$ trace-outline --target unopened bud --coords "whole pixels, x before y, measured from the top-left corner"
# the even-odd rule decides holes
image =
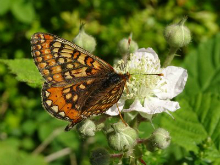
[[[136,131],[132,128],[128,126],[121,122],[119,122],[114,124],[113,123],[112,127],[114,131],[109,133],[108,136],[108,140],[109,146],[113,148],[114,150],[121,151],[127,150],[134,147],[136,144],[137,135]]]
[[[174,24],[166,27],[164,33],[165,38],[168,44],[172,47],[178,48],[188,45],[191,40],[191,34],[189,29],[185,26],[184,25],[184,24],[186,20],[186,18],[183,18],[178,24]]]
[[[124,55],[136,52],[138,48],[138,44],[134,41],[132,40],[132,36],[130,35],[131,36],[127,39],[125,38],[120,41],[118,45],[118,50],[121,55]]]
[[[148,140],[147,143],[147,148],[151,151],[152,151],[156,148],[163,149],[167,148],[170,144],[171,138],[169,134],[169,132],[162,128],[159,128],[157,129],[153,132],[151,136]]]
[[[95,49],[96,45],[96,41],[93,36],[86,34],[88,33],[85,33],[84,29],[84,25],[83,23],[80,27],[79,33],[78,34],[73,40],[74,43],[81,47],[90,52],[93,52]]]
[[[109,165],[110,163],[110,155],[108,151],[106,149],[102,148],[98,148],[98,149],[93,150],[90,157],[90,161],[91,165]]]
[[[87,119],[83,121],[78,124],[77,124],[76,128],[79,133],[83,136],[94,136],[96,131],[96,126],[94,122],[88,119]]]

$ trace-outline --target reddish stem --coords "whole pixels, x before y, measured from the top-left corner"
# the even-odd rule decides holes
[[[148,140],[146,139],[137,139],[137,143],[139,144],[144,143]]]
[[[117,154],[111,154],[110,157],[113,158],[122,158],[123,154],[121,153]]]
[[[142,158],[139,158],[140,163],[144,164],[142,165],[147,165]]]

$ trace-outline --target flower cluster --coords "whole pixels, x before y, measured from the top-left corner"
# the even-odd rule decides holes
[[[119,72],[128,72],[131,74],[131,78],[127,83],[128,92],[125,91],[122,96],[118,103],[120,111],[125,112],[138,111],[144,118],[148,114],[152,115],[158,113],[165,112],[169,113],[170,110],[172,112],[180,108],[179,103],[175,101],[170,100],[182,92],[186,83],[188,75],[186,70],[180,67],[170,66],[165,68],[161,68],[160,63],[158,56],[155,51],[151,48],[142,48],[131,54],[129,59],[126,64],[123,60],[119,61],[119,65],[115,69]],[[118,110],[116,104],[105,113],[112,116],[118,115]],[[125,105],[129,104],[132,99],[132,103],[126,109]],[[119,67],[123,65],[124,67]]]
[[[151,48],[144,48],[138,49],[138,46],[136,42],[132,40],[132,35],[121,40],[118,46],[118,51],[122,56],[123,59],[118,62],[114,69],[119,73],[123,74],[128,73],[130,74],[130,78],[126,83],[125,89],[118,103],[112,106],[106,113],[111,116],[119,115],[118,109],[122,112],[129,112],[133,111],[137,113],[132,113],[133,119],[138,113],[145,118],[151,121],[152,116],[155,114],[165,112],[171,115],[170,112],[173,112],[180,108],[179,102],[171,100],[183,91],[188,77],[187,70],[180,67],[173,66],[169,66],[171,62],[174,58],[178,49],[190,43],[191,37],[189,29],[184,24],[187,18],[183,18],[179,23],[168,26],[165,30],[164,35],[166,40],[170,47],[170,50],[161,68],[160,60],[156,52]],[[170,145],[171,139],[169,132],[162,128],[155,129],[150,137],[142,139],[139,138],[137,129],[138,122],[133,121],[131,122],[127,121],[130,125],[126,125],[122,122],[111,123],[100,121],[96,123],[93,121],[88,119],[77,125],[77,129],[80,135],[84,137],[94,136],[96,132],[102,130],[105,135],[106,135],[109,145],[112,149],[122,153],[110,155],[104,148],[93,150],[90,159],[92,165],[98,164],[106,165],[110,163],[110,158],[123,158],[131,160],[134,158],[144,164],[144,162],[141,158],[145,152],[145,149],[151,151],[155,151],[158,149],[165,149]],[[95,40],[85,33],[82,25],[80,28],[80,32],[74,40],[75,43],[89,51],[94,51],[96,43]],[[140,143],[145,145],[146,149],[138,147]]]

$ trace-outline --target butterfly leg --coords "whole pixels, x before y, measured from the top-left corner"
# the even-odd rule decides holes
[[[126,84],[125,85],[125,86],[127,94],[129,94],[130,93],[128,88]]]
[[[117,108],[121,119],[122,121],[125,125],[125,126],[129,126],[128,125],[124,120],[122,116],[117,103],[116,104]]]
[[[80,118],[76,121],[73,121],[70,123],[65,127],[65,131],[69,131],[77,124],[83,120],[84,119]]]

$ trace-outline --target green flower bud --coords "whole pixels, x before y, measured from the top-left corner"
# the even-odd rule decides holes
[[[97,125],[96,128],[97,131],[101,131],[103,128],[104,130],[105,124],[103,123],[101,123]]]
[[[106,149],[102,148],[97,148],[99,149],[94,149],[96,150],[92,151],[90,158],[90,161],[91,165],[109,165],[110,163],[110,155],[108,151]]]
[[[103,134],[107,134],[106,135],[114,131],[114,130],[111,125],[111,124],[106,123],[105,126],[102,131],[105,133]]]
[[[130,35],[131,36],[127,39],[125,38],[120,41],[118,45],[118,50],[121,55],[127,55],[125,54],[135,53],[133,52],[137,51],[138,47],[138,44],[134,41],[132,40],[132,36]]]
[[[186,18],[183,18],[178,24],[174,24],[166,27],[164,33],[165,38],[168,44],[172,47],[178,48],[188,45],[191,40],[191,34],[189,29],[185,26],[184,25],[184,24],[186,20]]]
[[[153,132],[151,136],[148,140],[147,143],[147,148],[151,151],[155,150],[155,148],[164,149],[168,147],[170,143],[171,139],[170,134],[169,136],[169,132],[162,128],[159,128],[157,129]]]
[[[107,135],[108,136],[108,140],[109,146],[113,148],[114,150],[121,151],[127,150],[134,147],[136,144],[137,135],[136,131],[132,128],[128,126],[125,126],[125,124],[121,122],[120,122],[113,124],[112,127],[115,130]]]
[[[83,121],[78,124],[77,124],[76,128],[79,133],[83,136],[94,136],[96,131],[96,126],[93,121],[92,121],[88,119],[87,119]]]
[[[83,26],[84,28],[84,24],[83,23],[80,27],[79,33],[78,34],[73,40],[74,43],[81,47],[90,52],[93,52],[94,51],[96,46],[96,42],[95,38],[90,35],[89,35],[86,33],[85,32]]]

